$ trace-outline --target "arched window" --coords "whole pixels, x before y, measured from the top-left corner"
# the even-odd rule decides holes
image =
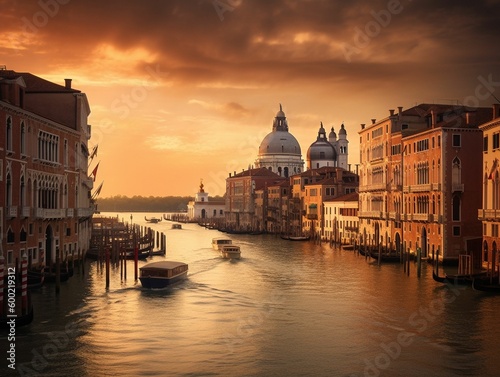
[[[12,181],[11,177],[10,172],[9,172],[6,177],[6,207],[11,207],[12,205]]]
[[[459,185],[461,182],[461,166],[460,159],[457,157],[455,157],[452,162],[452,184],[455,185]]]
[[[6,150],[8,151],[12,151],[12,120],[9,116],[9,118],[7,118],[6,133]]]
[[[22,154],[26,154],[26,141],[25,143],[26,134],[25,125],[23,121],[21,124],[21,128],[20,153]]]

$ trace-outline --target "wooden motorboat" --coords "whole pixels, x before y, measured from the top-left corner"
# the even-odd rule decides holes
[[[160,261],[150,263],[140,268],[140,276],[139,278],[143,287],[151,289],[160,288],[164,288],[182,280],[187,277],[188,267],[186,263],[174,261]]]
[[[228,259],[239,259],[241,256],[241,251],[239,246],[235,245],[222,245],[220,248],[220,253],[223,258]]]

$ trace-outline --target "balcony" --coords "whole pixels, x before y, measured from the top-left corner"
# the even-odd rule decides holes
[[[84,217],[88,217],[92,216],[94,212],[94,208],[78,208],[77,211],[77,216],[80,218]],[[244,212],[241,210],[234,210],[231,212]]]
[[[431,186],[431,190],[434,191],[441,191],[441,184],[439,183],[432,183]]]
[[[463,194],[464,190],[464,184],[460,184],[454,183],[452,185],[452,192],[462,192]]]
[[[416,185],[408,186],[409,188],[409,192],[427,192],[431,191],[431,184],[418,184]]]
[[[66,211],[66,217],[73,217],[74,215],[74,209],[72,208],[67,208]]]
[[[384,212],[378,211],[366,211],[364,212],[360,212],[359,215],[360,218],[369,218],[382,219],[383,213]]]
[[[6,217],[9,218],[14,218],[18,216],[18,207],[16,206],[11,206],[6,208]]]
[[[65,218],[66,213],[66,209],[52,209],[40,208],[36,208],[35,211],[35,217],[39,219],[60,219]]]
[[[318,219],[318,215],[316,214],[309,213],[311,214],[307,214],[306,217],[309,220],[316,220]]]
[[[415,221],[419,221],[428,222],[429,220],[429,214],[425,213],[415,213],[413,214],[412,215],[412,220]]]
[[[500,220],[500,209],[479,209],[478,212],[478,219],[481,220]]]
[[[31,208],[26,206],[23,206],[21,210],[21,217],[25,218],[29,218],[31,214]]]
[[[378,191],[386,191],[387,189],[387,185],[384,183],[377,183],[379,184],[375,184],[360,186],[359,191],[363,192]]]

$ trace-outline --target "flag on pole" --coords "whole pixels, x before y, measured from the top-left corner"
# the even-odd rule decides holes
[[[103,182],[101,182],[101,183],[98,187],[94,193],[91,198],[94,199],[99,195],[103,185]]]
[[[496,169],[497,169],[498,163],[499,160],[496,157],[493,163],[492,168],[491,167],[490,173],[488,177],[488,179],[493,179],[493,175]]]
[[[92,172],[91,175],[93,178],[94,183],[96,179],[96,176],[100,161],[95,167]]]
[[[94,146],[91,153],[89,157],[92,160],[96,155],[97,157],[98,146],[97,144],[96,146]]]

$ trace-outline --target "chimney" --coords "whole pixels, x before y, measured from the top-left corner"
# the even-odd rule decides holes
[[[371,119],[373,125],[374,123],[375,125],[376,119]]]
[[[433,110],[431,112],[431,119],[432,119],[431,123],[431,127],[434,128],[436,124],[437,116],[436,112],[437,111]]]
[[[65,79],[65,88],[67,89],[71,89],[71,87],[72,79]]]
[[[472,112],[466,112],[466,125],[475,125],[476,119],[476,113]]]
[[[401,119],[402,114],[403,108],[404,107],[400,106],[398,108],[398,114]]]
[[[361,124],[361,128],[362,130],[365,129],[365,124]]]
[[[394,111],[394,109],[390,109],[389,111],[390,113],[390,117],[394,116],[395,109]]]
[[[500,117],[500,104],[496,103],[494,103],[493,106],[493,119],[495,119],[499,117]]]

